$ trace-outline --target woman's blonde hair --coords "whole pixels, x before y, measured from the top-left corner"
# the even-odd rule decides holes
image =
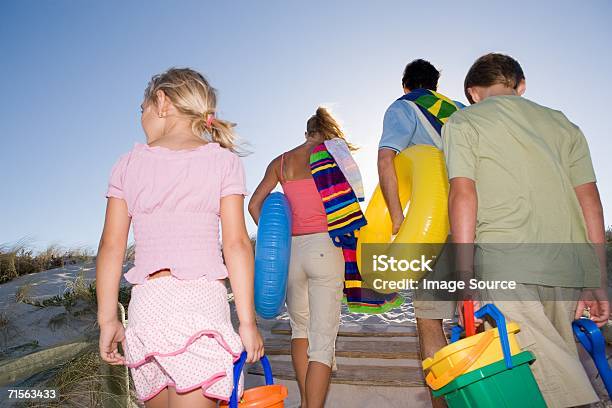
[[[236,152],[236,136],[232,129],[236,124],[216,118],[217,93],[202,74],[189,68],[171,68],[163,73],[153,76],[145,90],[144,103],[157,103],[157,91],[161,90],[180,113],[191,120],[191,127],[194,134],[208,141],[219,143],[220,146]]]
[[[351,151],[357,150],[357,147],[348,142],[340,125],[328,109],[322,106],[319,106],[316,111],[315,115],[309,118],[307,122],[307,133],[317,132],[321,133],[326,141],[335,138],[340,138],[344,140]]]

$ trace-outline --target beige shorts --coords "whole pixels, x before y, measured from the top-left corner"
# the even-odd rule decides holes
[[[450,300],[446,301],[442,300],[420,300],[416,297],[413,301],[414,310],[416,318],[438,320],[447,319],[454,319],[456,308],[456,302]]]
[[[292,242],[286,301],[292,330],[292,338],[308,338],[308,355],[309,361],[316,361],[334,367],[335,344],[339,326],[341,305],[343,294],[344,270],[344,260],[341,248],[334,246],[328,233],[318,233],[292,237]]]
[[[419,290],[414,293],[413,304],[416,317],[422,319],[442,320],[443,319],[453,319],[456,311],[456,301],[452,300],[441,300],[440,298]],[[451,267],[454,263],[453,252],[453,247],[447,244],[443,248],[438,257],[433,273],[428,273],[427,279],[433,281],[446,281],[456,279],[450,273],[453,268]],[[450,236],[446,241],[450,243]]]
[[[548,407],[571,407],[593,403],[599,400],[579,359],[571,325],[575,312],[577,302],[568,299],[576,299],[579,289],[572,288],[550,287],[517,283],[517,289],[512,291],[488,291],[483,294],[484,303],[494,303],[509,321],[513,321],[519,324],[520,328],[517,338],[522,349],[531,351],[537,359],[531,367]]]

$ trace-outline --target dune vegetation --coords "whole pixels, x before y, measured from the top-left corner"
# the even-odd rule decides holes
[[[67,249],[55,244],[49,245],[46,249],[36,252],[30,247],[27,239],[23,239],[14,244],[0,244],[0,283],[4,283],[21,276],[46,270],[62,267],[69,264],[77,264],[86,262],[94,259],[93,253],[87,249],[83,248],[77,248]]]

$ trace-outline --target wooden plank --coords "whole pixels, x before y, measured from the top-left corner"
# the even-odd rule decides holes
[[[362,326],[358,326],[354,329],[340,327],[338,335],[340,337],[417,337],[416,325],[409,325],[397,327],[386,327],[382,325],[378,326],[370,325],[364,325]],[[291,329],[288,323],[283,322],[273,326],[270,330],[272,334],[285,335],[291,335]]]
[[[84,339],[74,342],[61,344],[23,356],[3,361],[0,365],[0,387],[2,387],[46,370],[50,369],[66,362],[74,358],[85,351],[97,349],[95,344]]]
[[[417,342],[413,341],[408,342],[406,341],[398,342],[377,340],[363,340],[359,338],[339,338],[336,343],[336,357],[363,358],[396,359],[419,359],[418,347]],[[265,340],[265,352],[269,355],[290,355],[290,345],[291,339],[288,337],[273,337]]]
[[[363,365],[345,364],[338,364],[338,370],[332,374],[331,382],[338,384],[360,385],[367,386],[410,387],[423,387],[424,383],[421,369],[417,367],[391,366]],[[293,368],[290,361],[271,361],[272,366],[275,378],[285,380],[295,380],[295,376]],[[248,370],[248,374],[263,375],[263,370],[259,364],[251,366]]]

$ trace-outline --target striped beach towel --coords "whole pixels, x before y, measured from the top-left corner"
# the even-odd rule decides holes
[[[322,200],[326,212],[328,225],[328,232],[334,244],[342,249],[345,262],[345,274],[344,293],[349,311],[361,313],[383,313],[403,303],[403,298],[397,294],[381,294],[371,289],[362,287],[362,278],[358,269],[356,258],[357,239],[355,234],[361,227],[365,226],[367,222],[358,202],[356,195],[323,142],[313,150],[310,157],[310,166],[312,175]]]
[[[361,202],[365,200],[362,178],[359,168],[353,157],[349,148],[345,140],[339,137],[324,141],[324,143],[326,148],[335,161],[337,165],[342,172],[356,196],[358,201]]]

